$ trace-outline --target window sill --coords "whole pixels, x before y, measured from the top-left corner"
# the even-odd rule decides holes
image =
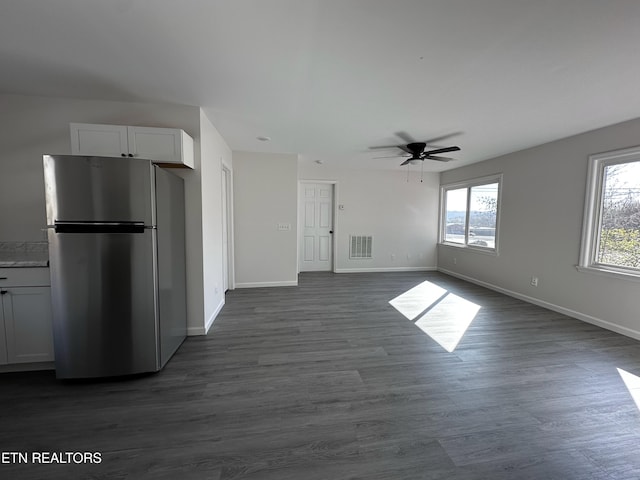
[[[580,272],[594,274],[608,277],[637,282],[640,282],[640,273],[629,273],[607,268],[591,266],[587,267],[579,265],[576,265],[576,269]]]
[[[440,246],[448,247],[456,249],[463,249],[471,252],[475,252],[486,255],[493,256],[498,256],[498,253],[496,249],[492,249],[483,247],[479,247],[471,245],[458,244],[456,243],[441,242],[437,244]]]

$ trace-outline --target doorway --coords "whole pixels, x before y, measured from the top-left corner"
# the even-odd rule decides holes
[[[222,197],[222,264],[223,268],[222,279],[222,287],[223,292],[233,288],[233,263],[232,240],[232,230],[231,226],[232,210],[231,171],[223,166],[222,171],[221,183]]]
[[[299,268],[300,272],[309,271],[333,271],[334,239],[334,201],[335,187],[333,183],[327,182],[301,182],[299,192]]]

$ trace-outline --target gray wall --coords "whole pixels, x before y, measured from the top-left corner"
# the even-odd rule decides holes
[[[297,155],[243,152],[233,151],[234,222],[235,238],[235,275],[236,287],[272,286],[297,284],[297,256],[296,243],[297,221]],[[291,231],[277,231],[277,223],[287,223],[291,225]]]
[[[356,170],[313,165],[298,162],[297,155],[237,152],[233,153],[234,181],[235,259],[236,287],[291,285],[297,284],[298,220],[298,181],[334,181],[337,185],[337,204],[344,204],[344,210],[339,210],[335,219],[336,251],[336,272],[365,271],[424,270],[436,269],[436,257],[438,186],[438,174],[425,174],[423,183],[418,175],[412,175],[408,183],[406,171],[386,171]],[[348,254],[349,234],[369,234],[374,236],[374,259],[350,259]],[[291,223],[291,231],[277,231],[277,223]]]
[[[588,155],[640,145],[640,118],[479,163],[441,173],[441,185],[497,173],[504,173],[500,217],[499,256],[494,256],[443,245],[438,246],[438,267],[442,270],[477,282],[575,317],[640,339],[640,283],[632,281],[577,271],[583,218],[588,160]],[[531,276],[539,277],[539,287],[530,286]]]
[[[367,271],[426,270],[436,268],[436,251],[438,216],[439,176],[435,172],[422,175],[414,169],[408,179],[406,170],[380,170],[339,168],[300,162],[298,169],[299,181],[329,180],[337,182],[337,203],[344,205],[344,210],[338,210],[335,220],[336,252],[336,272]],[[373,259],[349,259],[349,236],[353,235],[373,235]]]

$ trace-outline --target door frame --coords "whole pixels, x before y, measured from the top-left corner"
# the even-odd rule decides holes
[[[222,163],[221,174],[221,183],[224,183],[224,188],[221,188],[221,196],[226,193],[226,211],[222,211],[222,222],[224,222],[226,214],[227,228],[227,251],[222,250],[222,255],[227,255],[227,282],[228,290],[235,290],[235,277],[234,260],[235,256],[234,249],[234,233],[233,200],[233,170]],[[221,199],[221,205],[225,205],[225,202]],[[222,224],[220,229],[224,231]],[[224,286],[224,278],[223,283]]]
[[[333,186],[332,191],[332,217],[333,223],[332,246],[332,251],[331,272],[335,273],[337,266],[337,259],[338,215],[338,188],[339,182],[336,180],[325,180],[299,179],[298,183],[297,206],[297,215],[298,221],[296,249],[296,255],[297,273],[301,273],[300,266],[300,256],[301,250],[300,246],[303,232],[303,226],[301,221],[302,207],[300,200],[303,185],[308,184],[330,184]]]

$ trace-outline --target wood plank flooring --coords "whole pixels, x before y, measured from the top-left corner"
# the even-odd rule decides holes
[[[58,382],[51,371],[0,375],[0,452],[101,452],[101,464],[0,464],[0,479],[38,479],[321,480],[508,479],[615,480],[640,478],[640,411],[617,369],[640,377],[640,342],[438,273],[347,274],[301,273],[298,286],[229,291],[227,302],[208,336],[189,338],[161,373],[122,381]],[[464,334],[448,330],[469,324]],[[395,304],[406,316],[388,303],[404,294]]]

